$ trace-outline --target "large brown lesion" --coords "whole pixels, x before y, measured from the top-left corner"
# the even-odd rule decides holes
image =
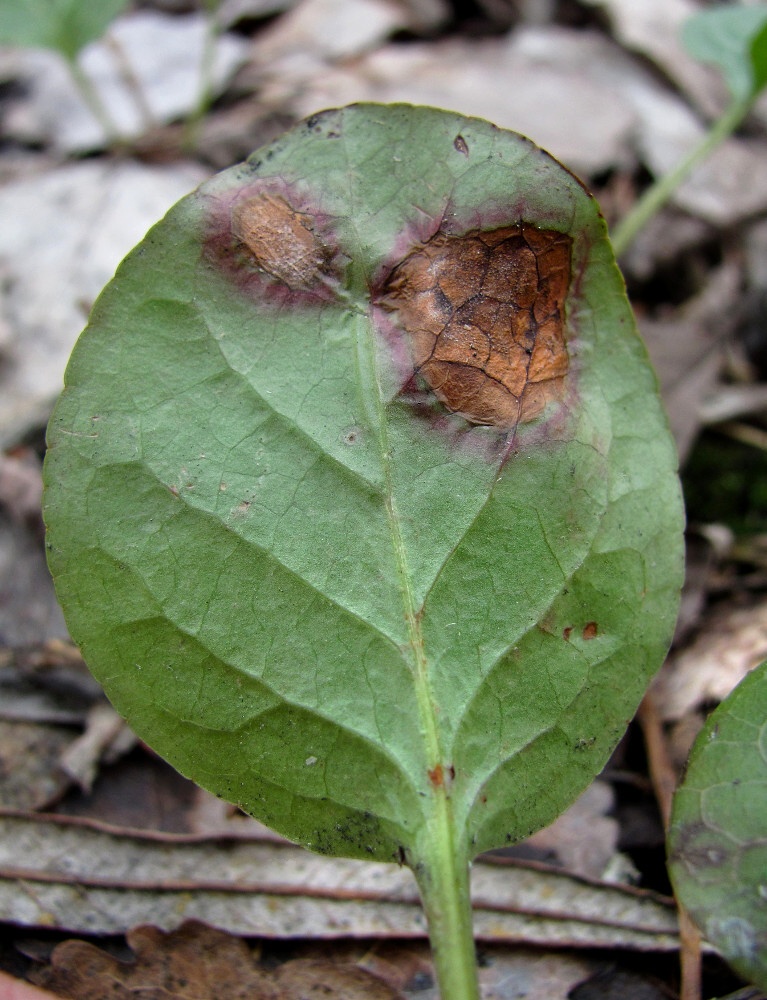
[[[458,237],[439,232],[428,242],[413,249],[393,270],[385,283],[382,305],[397,313],[399,325],[408,333],[414,373],[449,410],[474,423],[509,429],[540,415],[549,403],[562,399],[569,362],[564,326],[564,308],[571,275],[571,238],[557,231],[539,229],[524,223],[489,231],[474,231]]]

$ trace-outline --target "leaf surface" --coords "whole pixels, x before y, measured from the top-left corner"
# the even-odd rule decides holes
[[[675,796],[669,835],[669,869],[678,897],[707,937],[742,976],[763,988],[767,987],[767,721],[767,662],[751,671],[709,718],[695,742],[684,779]]]
[[[0,43],[14,46],[50,48],[60,52],[68,59],[74,59],[78,52],[89,43],[100,38],[114,19],[127,5],[127,0],[99,0],[95,3],[88,0],[0,0]]]
[[[761,27],[752,38],[749,53],[753,72],[754,94],[762,90],[767,83],[767,10]]]
[[[483,122],[431,109],[365,105],[317,115],[181,201],[128,258],[99,300],[67,370],[66,388],[52,419],[46,471],[50,562],[70,628],[92,669],[139,734],[184,773],[316,852],[409,861],[411,845],[428,834],[435,800],[446,795],[463,853],[470,854],[524,837],[563,810],[602,767],[665,652],[676,614],[681,567],[681,510],[674,449],[596,204],[576,179],[529,141]]]
[[[701,61],[715,65],[721,72],[734,99],[744,99],[755,96],[767,81],[767,5],[757,3],[749,6],[742,5],[722,6],[700,12],[685,22],[682,31],[682,40],[689,53]]]

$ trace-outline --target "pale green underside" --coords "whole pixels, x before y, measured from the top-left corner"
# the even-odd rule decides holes
[[[128,258],[102,296],[68,366],[65,391],[52,418],[46,472],[50,562],[70,629],[95,674],[141,736],[183,772],[298,842],[331,853],[394,859],[418,834],[433,784],[414,691],[414,652],[403,609],[403,587],[418,611],[444,765],[456,769],[451,803],[473,853],[518,839],[551,820],[600,770],[665,653],[676,615],[681,569],[681,509],[674,449],[596,205],[573,177],[529,142],[484,123],[428,109],[360,105],[304,125],[179,203]],[[575,275],[568,311],[572,374],[566,415],[547,436],[527,427],[504,468],[482,456],[499,432],[451,417],[452,438],[438,432],[386,388],[393,379],[385,349],[371,322],[366,287],[406,226],[449,212],[467,218],[481,211],[497,225],[523,221],[572,233]],[[350,257],[348,299],[290,310],[242,296],[200,253],[209,208],[242,184],[277,176],[320,199]],[[391,525],[395,525],[407,579],[397,570]],[[596,638],[582,637],[590,622],[597,624]],[[460,133],[470,155],[453,143]]]

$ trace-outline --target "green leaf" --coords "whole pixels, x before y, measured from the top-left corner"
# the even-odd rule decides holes
[[[711,943],[715,945],[740,974],[763,989],[767,988],[767,739],[767,661],[752,671],[711,715],[693,747],[684,779],[675,796],[668,840],[670,872],[678,898]]]
[[[754,97],[767,81],[767,7],[763,3],[748,6],[728,5],[702,11],[685,22],[682,29],[682,41],[690,54],[701,61],[717,66],[722,73],[734,99],[742,100]]]
[[[750,49],[750,57],[754,80],[753,92],[756,94],[761,91],[767,82],[767,12],[765,12],[765,18],[761,28],[754,36]]]
[[[127,5],[128,0],[38,0],[0,0],[0,44],[16,46],[49,48],[60,52],[69,60],[74,59],[80,50],[89,43],[100,38],[114,19]]]
[[[419,864],[433,846],[459,859],[521,838],[553,819],[601,769],[665,653],[675,618],[680,584],[682,515],[674,448],[596,203],[574,177],[529,141],[480,121],[422,107],[363,105],[316,115],[180,202],[128,258],[100,298],[67,370],[66,387],[50,424],[46,504],[50,563],[71,632],[109,696],[141,736],[184,773],[314,851]]]

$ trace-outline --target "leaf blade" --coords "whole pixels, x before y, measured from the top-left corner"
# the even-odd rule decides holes
[[[73,60],[86,45],[101,38],[108,26],[127,5],[127,0],[102,0],[98,4],[84,3],[80,0],[0,0],[0,43],[23,47],[42,47],[60,51],[68,60]]]
[[[668,838],[669,870],[679,899],[708,938],[743,977],[763,987],[767,982],[767,949],[765,945],[766,922],[763,891],[766,851],[764,846],[767,815],[764,807],[767,778],[764,741],[764,720],[767,709],[767,663],[755,668],[712,713],[692,749],[686,774],[675,796]]]
[[[574,797],[603,762],[669,639],[679,580],[681,511],[673,450],[646,357],[637,337],[596,206],[576,180],[527,141],[477,121],[427,109],[362,107],[319,115],[182,201],[127,260],[101,299],[67,372],[67,388],[52,421],[46,473],[52,566],[72,630],[111,696],[176,766],[313,849],[396,861],[424,836],[447,785],[457,836],[475,838],[471,850],[521,837]],[[396,264],[433,237],[488,255],[471,234],[507,232],[514,263],[532,260],[518,220],[542,232],[572,234],[572,277],[566,305],[572,371],[560,402],[513,429],[473,425],[403,378],[403,332],[386,299]],[[516,768],[535,743],[534,770],[556,751],[558,791],[525,818],[505,797],[526,780]],[[591,744],[582,719],[598,709],[607,734]],[[498,687],[524,687],[499,724]],[[631,681],[616,684],[612,668],[631,647]],[[140,682],[128,652],[143,633]],[[658,521],[665,552],[641,538]],[[556,648],[546,686],[538,664]],[[80,565],[74,553],[85,544],[92,567]],[[526,643],[532,653],[520,669],[516,649]],[[657,596],[631,605],[643,587]]]
[[[767,81],[767,68],[765,64],[765,32],[767,28],[767,8],[763,5],[744,6],[736,4],[730,7],[723,7],[700,12],[686,21],[682,30],[682,42],[691,55],[703,62],[715,65],[721,72],[734,99],[741,100],[755,97]]]

